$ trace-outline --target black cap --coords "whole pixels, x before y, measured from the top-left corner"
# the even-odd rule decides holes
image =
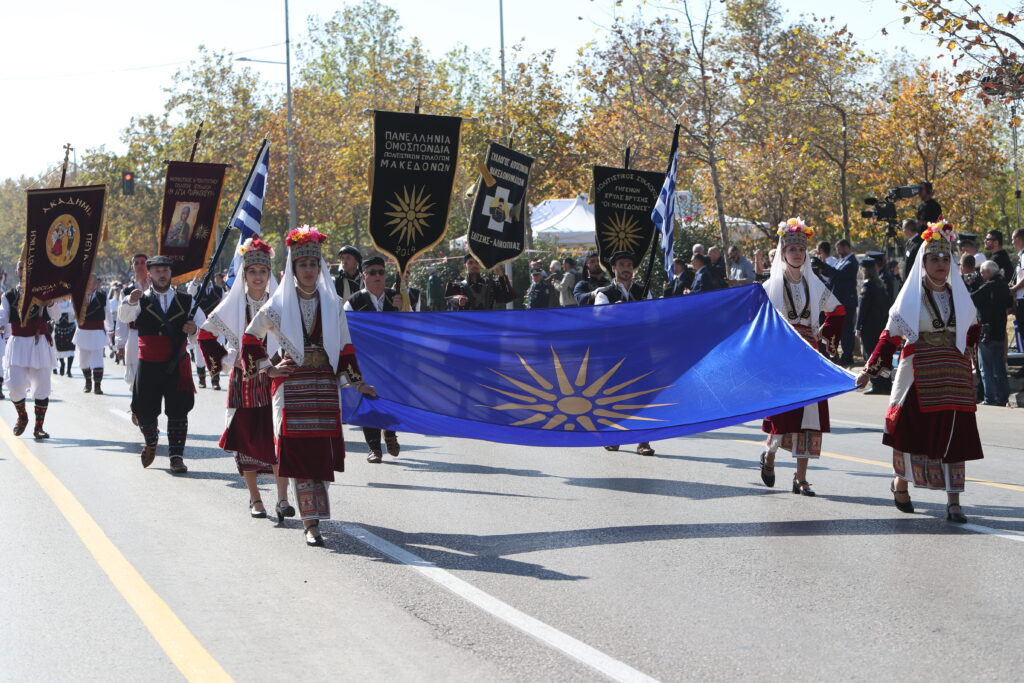
[[[873,257],[869,255],[864,257],[859,260],[860,265],[865,267],[874,265],[880,262]]]
[[[351,245],[346,245],[341,248],[337,253],[338,258],[344,254],[348,254],[353,256],[360,265],[363,261],[361,252],[358,249]]]
[[[164,266],[171,267],[172,263],[170,259],[166,256],[161,255],[157,255],[149,258],[146,262],[147,268],[151,268],[157,266]]]
[[[362,264],[364,269],[371,266],[378,266],[385,267],[386,265],[385,259],[379,255],[374,255],[367,258]]]
[[[866,257],[872,259],[876,262],[882,264],[886,262],[886,256],[884,252],[874,251],[866,251]]]
[[[618,260],[623,259],[629,259],[635,268],[636,264],[636,260],[635,256],[631,253],[626,251],[619,251],[612,254],[608,261],[609,265],[614,265]]]
[[[977,236],[974,234],[962,232],[958,234],[958,244],[973,243],[977,243]]]

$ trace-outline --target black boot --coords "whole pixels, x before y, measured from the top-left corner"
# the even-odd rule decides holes
[[[86,393],[91,393],[93,388],[92,381],[92,371],[86,367],[82,371],[85,382],[83,392]]]
[[[43,430],[43,425],[48,406],[48,398],[44,399],[34,399],[35,424],[33,437],[37,439],[47,439],[51,436]]]
[[[198,380],[198,384],[199,388],[206,388],[206,368],[197,368]]]
[[[65,360],[67,361],[66,366],[66,377],[72,377],[72,373],[73,357],[70,357]]]
[[[59,363],[59,368],[55,368],[53,371],[53,374],[58,374],[63,376],[64,370],[64,359],[60,358],[62,359],[58,359]]]
[[[94,382],[94,386],[93,393],[96,395],[102,395],[101,382],[103,377],[104,371],[102,368],[97,368],[93,370]]]
[[[220,377],[219,372],[215,372],[211,371],[210,377],[211,383],[212,388],[219,391],[221,389],[220,384]]]

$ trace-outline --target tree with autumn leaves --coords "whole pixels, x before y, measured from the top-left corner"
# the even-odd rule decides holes
[[[1010,228],[1007,144],[1010,121],[999,114],[997,92],[984,82],[1012,83],[1022,51],[1012,28],[1021,20],[1016,12],[991,16],[970,7],[957,14],[936,0],[904,1],[909,17],[943,38],[943,49],[952,55],[950,72],[863,51],[854,35],[831,19],[806,16],[786,19],[777,0],[727,0],[722,12],[707,0],[667,0],[656,7],[644,4],[615,16],[600,38],[581,48],[573,65],[561,73],[550,50],[529,55],[520,44],[510,47],[504,95],[495,56],[458,47],[435,57],[402,31],[399,14],[378,0],[359,0],[326,19],[311,19],[307,37],[297,50],[293,97],[298,220],[328,227],[336,244],[351,243],[368,250],[368,174],[372,145],[373,108],[459,115],[476,120],[464,126],[448,237],[462,235],[468,226],[471,190],[487,140],[500,140],[537,159],[530,187],[531,202],[589,192],[592,164],[619,165],[628,146],[634,168],[664,169],[673,126],[681,124],[678,188],[692,190],[698,207],[687,227],[724,243],[744,236],[728,232],[729,217],[763,225],[766,244],[777,221],[800,214],[828,238],[849,237],[868,245],[880,242],[884,227],[859,216],[862,196],[884,194],[889,187],[927,180],[934,182],[949,219],[968,229]],[[168,84],[165,110],[138,114],[124,125],[121,154],[103,147],[80,154],[79,183],[106,182],[111,188],[107,206],[109,240],[100,248],[100,272],[119,272],[132,252],[155,250],[165,159],[186,159],[199,121],[206,123],[196,160],[230,163],[220,217],[226,222],[252,159],[265,135],[272,141],[271,172],[262,226],[271,239],[280,238],[288,225],[284,95],[225,53],[204,50]],[[0,260],[9,266],[16,257],[24,227],[24,188],[53,179],[24,178],[0,184]],[[115,181],[124,169],[136,172],[136,195],[122,198]],[[972,81],[986,97],[963,97]],[[992,56],[983,66],[969,60],[972,54]]]

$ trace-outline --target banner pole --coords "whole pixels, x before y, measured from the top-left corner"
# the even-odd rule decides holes
[[[66,143],[63,148],[65,152],[64,156],[61,176],[60,183],[59,187],[64,189],[69,160],[69,155],[71,148],[70,143]]]
[[[205,122],[202,120],[195,134],[190,156],[189,159],[189,163],[194,162],[194,160],[201,135],[202,134],[203,126]]]
[[[623,166],[624,169],[628,170],[630,166],[630,160],[631,148],[628,144],[625,150]]]

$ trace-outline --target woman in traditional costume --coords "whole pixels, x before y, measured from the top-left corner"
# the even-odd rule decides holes
[[[54,322],[53,335],[57,358],[59,362],[59,370],[55,368],[53,373],[72,377],[72,366],[76,350],[74,339],[77,328],[76,314],[71,300],[68,298],[58,302],[57,307],[60,312],[59,316]]]
[[[817,350],[823,341],[833,356],[843,328],[844,308],[811,268],[807,256],[807,247],[815,232],[799,218],[791,218],[778,225],[779,243],[774,255],[769,278],[762,284],[773,306],[805,341]],[[766,418],[761,429],[767,434],[766,449],[761,455],[761,477],[766,486],[773,487],[775,482],[774,461],[779,446],[791,452],[797,463],[792,486],[793,493],[813,497],[815,493],[806,479],[808,460],[820,458],[822,434],[830,431],[828,401],[819,402]],[[826,317],[819,329],[820,314]]]
[[[883,443],[893,449],[894,480],[890,487],[897,509],[910,514],[914,511],[907,485],[912,479],[916,487],[947,491],[947,520],[959,523],[967,522],[958,498],[965,485],[965,461],[984,458],[975,416],[976,408],[971,359],[979,337],[975,306],[961,277],[951,267],[956,236],[951,225],[942,221],[930,224],[922,234],[922,245],[906,281],[890,311],[887,325],[857,382],[862,387],[871,377],[891,372],[894,353],[902,348],[886,417]]]
[[[341,303],[321,252],[326,236],[314,228],[303,226],[287,234],[288,256],[282,282],[246,329],[242,344],[245,365],[267,373],[272,379],[271,389],[276,449],[280,476],[293,478],[307,545],[324,545],[318,522],[331,517],[326,483],[334,481],[334,472],[344,472],[344,443],[341,427],[339,376],[366,395],[375,396],[375,389],[362,381]],[[269,332],[275,336],[281,348],[278,354],[271,356],[261,342]]]
[[[257,371],[253,362],[246,364],[243,358],[242,340],[245,330],[276,289],[277,284],[271,273],[273,249],[258,237],[251,237],[240,246],[242,276],[202,325],[202,329],[216,336],[224,337],[227,353],[224,366],[232,368],[228,385],[226,427],[219,444],[221,448],[234,453],[236,465],[248,488],[250,516],[254,518],[267,518],[267,512],[261,499],[257,478],[261,474],[275,474],[277,493],[275,511],[279,522],[296,514],[288,499],[288,478],[279,476],[274,444],[273,412],[271,406],[271,379],[266,373]],[[280,350],[276,338],[263,338],[261,357],[273,356]]]

